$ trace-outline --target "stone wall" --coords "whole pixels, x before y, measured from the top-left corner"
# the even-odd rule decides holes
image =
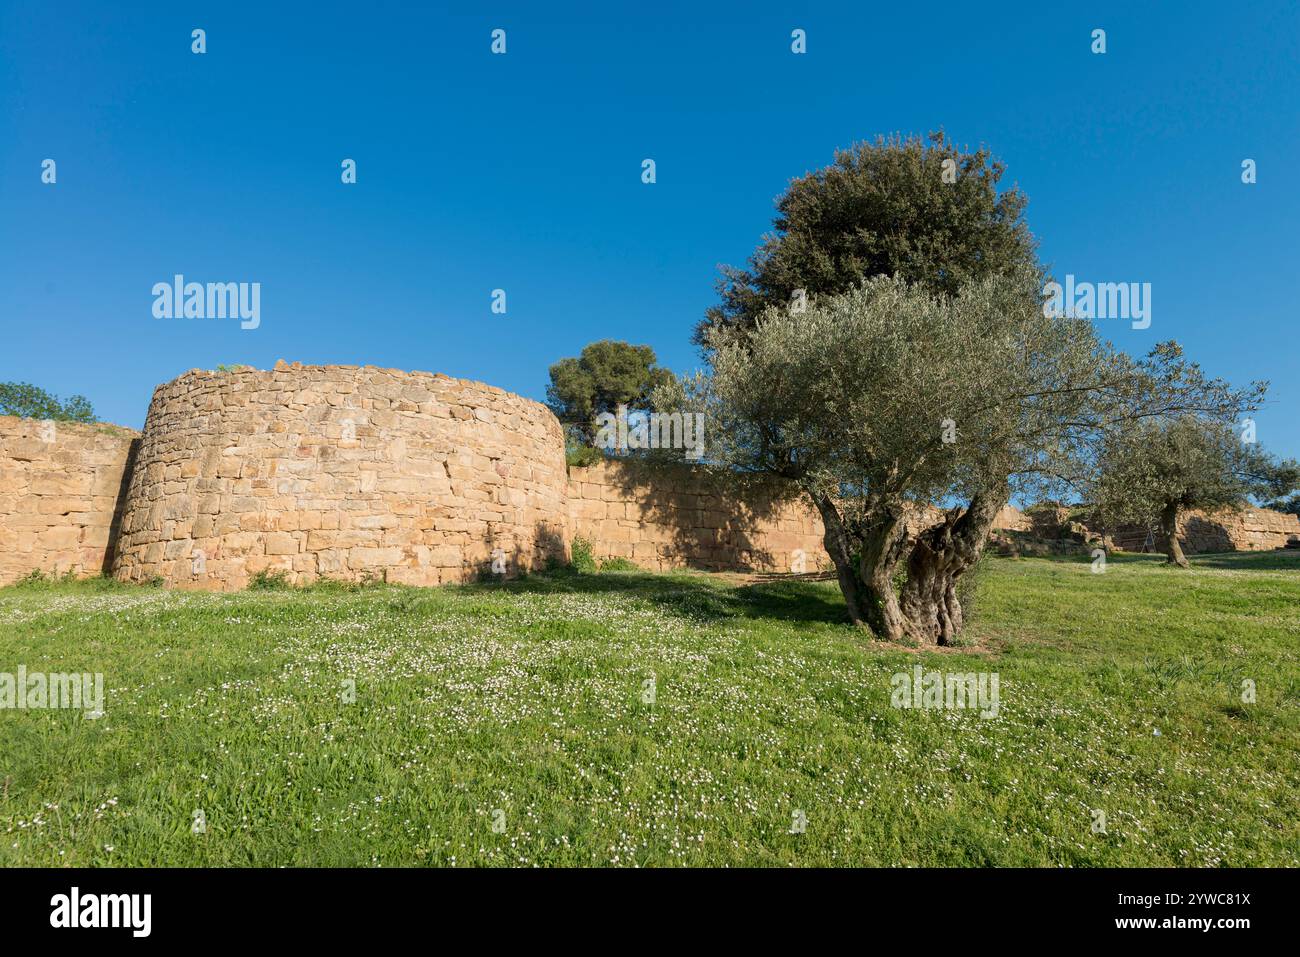
[[[546,407],[501,390],[440,375],[351,366],[308,367],[278,363],[273,371],[190,372],[158,388],[153,397],[127,497],[115,567],[115,577],[136,582],[161,577],[168,585],[210,589],[240,589],[259,571],[280,571],[296,584],[323,577],[345,580],[377,578],[420,586],[463,581],[489,571],[494,553],[509,573],[538,566],[550,556],[564,557],[565,471],[561,426]]]
[[[568,526],[571,535],[591,542],[595,558],[627,558],[643,568],[658,570],[686,567],[713,570],[813,573],[831,570],[831,561],[823,545],[824,527],[820,517],[806,496],[770,480],[754,480],[742,489],[719,485],[687,466],[650,468],[627,462],[608,461],[590,467],[570,469],[568,488]],[[906,523],[913,532],[940,520],[943,514],[934,507],[912,510]],[[1029,521],[1014,506],[1007,506],[998,514],[997,527],[1028,528]]]
[[[1234,550],[1269,550],[1284,547],[1289,539],[1300,538],[1300,516],[1252,507],[1238,511],[1226,510],[1210,515],[1200,512],[1193,512],[1181,519],[1179,525],[1181,539],[1193,552],[1214,552]]]
[[[36,570],[90,575],[110,570],[120,579],[208,589],[241,589],[259,572],[281,571],[292,581],[378,579],[420,585],[463,581],[494,570],[510,575],[565,557],[573,537],[588,539],[597,558],[625,558],[642,567],[810,573],[829,569],[820,518],[806,499],[771,481],[754,480],[742,487],[716,485],[704,470],[613,461],[566,471],[561,426],[545,406],[489,386],[432,374],[349,366],[278,365],[271,371],[190,372],[156,389],[143,435],[112,426],[51,423],[0,417],[0,584]],[[1300,535],[1300,518],[1260,509],[1184,516],[1180,530],[1187,551],[1275,548]],[[1045,537],[1044,525],[1056,525],[1055,536],[1091,542],[1087,529],[1067,521],[1069,512],[1024,514],[1008,505],[994,523],[1011,545]],[[1119,547],[1140,547],[1145,530],[1115,536]],[[917,510],[909,525],[938,520],[937,509]]]
[[[40,421],[0,415],[0,584],[7,584],[37,569],[52,575],[71,571],[81,576],[99,575],[109,567],[122,490],[138,432],[109,425]]]
[[[1179,515],[1178,536],[1180,544],[1187,553],[1209,553],[1239,550],[1269,550],[1286,547],[1288,540],[1300,539],[1300,517],[1267,509],[1250,507],[1239,510],[1226,509],[1210,514],[1198,510]],[[1116,547],[1130,551],[1142,551],[1149,529],[1137,526],[1125,526],[1114,535]],[[1165,546],[1165,536],[1157,530],[1154,536],[1153,550],[1162,551]]]
[[[813,572],[830,565],[822,544],[823,528],[819,517],[806,500],[784,494],[771,482],[756,482],[741,495],[716,486],[702,474],[685,466],[651,468],[610,460],[590,467],[570,469],[568,488],[568,524],[570,535],[590,541],[596,558],[627,558],[642,568],[657,570],[685,567],[713,570],[799,571]]]

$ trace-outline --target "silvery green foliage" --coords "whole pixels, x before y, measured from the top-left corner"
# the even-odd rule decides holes
[[[1056,444],[1040,441],[1052,424],[1078,410],[1087,400],[1062,388],[1065,382],[1095,371],[1106,358],[1089,322],[1041,314],[1033,274],[977,280],[953,298],[938,297],[892,276],[870,279],[844,294],[815,300],[802,314],[769,309],[749,335],[714,333],[711,372],[680,384],[689,401],[706,401],[714,427],[714,454],[737,468],[767,472],[852,497],[857,493],[931,502],[1007,480],[1014,472],[1042,465],[1058,451]],[[955,422],[957,442],[943,442],[943,421]]]
[[[1112,429],[1175,409],[1195,409],[1227,417],[1256,406],[1262,387],[1236,392],[1184,361],[1178,345],[1165,342],[1139,361],[1113,349],[1087,320],[1044,315],[1033,273],[988,277],[967,285],[955,298],[937,297],[891,276],[873,278],[844,294],[815,300],[800,314],[770,308],[751,334],[714,333],[711,374],[700,373],[656,394],[673,407],[706,407],[714,427],[713,457],[741,470],[770,472],[797,481],[828,484],[846,493],[873,491],[929,502],[1014,482],[1024,490],[1079,484],[1093,461],[1098,440]],[[944,444],[941,422],[954,421],[959,441]]]
[[[1089,496],[1111,522],[1151,524],[1167,509],[1209,509],[1243,506],[1249,497],[1261,498],[1285,495],[1300,485],[1300,469],[1294,461],[1278,462],[1257,445],[1243,443],[1233,422],[1193,413],[1158,417],[1132,423],[1108,434],[1098,457],[1096,477]]]
[[[956,579],[977,560],[997,509],[1015,490],[1044,490],[1080,484],[1095,464],[1098,440],[1123,424],[1177,411],[1197,410],[1236,415],[1254,396],[1208,379],[1169,342],[1137,361],[1101,341],[1090,321],[1044,311],[1036,269],[970,281],[950,298],[896,277],[874,277],[839,295],[811,298],[800,311],[769,308],[750,330],[714,329],[708,341],[711,370],[659,389],[655,400],[667,407],[705,408],[711,427],[710,458],[720,469],[781,476],[811,496],[828,527],[828,544],[851,615],[893,638],[907,632],[924,641],[946,641],[961,628],[961,609],[953,607]],[[899,519],[909,501],[952,506],[942,525],[919,533],[904,528]],[[907,567],[909,588],[898,602],[892,572],[901,563]],[[924,541],[924,554],[909,554]]]

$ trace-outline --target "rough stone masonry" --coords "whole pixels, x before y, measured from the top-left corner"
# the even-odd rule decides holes
[[[712,483],[691,467],[650,470],[615,460],[584,469],[565,469],[563,431],[551,411],[538,403],[483,384],[428,373],[355,366],[305,366],[280,362],[273,370],[191,371],[156,389],[142,434],[113,426],[55,423],[0,417],[0,584],[36,571],[85,575],[109,573],[124,581],[161,580],[172,588],[241,589],[260,571],[282,572],[295,584],[325,578],[354,581],[371,578],[416,585],[461,582],[495,570],[511,575],[567,558],[574,537],[586,538],[598,558],[623,557],[651,570],[687,566],[717,570],[814,571],[828,567],[820,520],[808,504],[772,483],[754,482],[741,493]],[[1191,547],[1274,549],[1300,533],[1297,517],[1254,509],[1249,517],[1188,516],[1184,525]],[[999,518],[998,527],[1023,528],[1025,517],[1010,507]]]

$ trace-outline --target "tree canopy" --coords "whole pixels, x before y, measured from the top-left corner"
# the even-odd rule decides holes
[[[80,395],[74,395],[61,402],[57,396],[29,383],[15,382],[0,383],[0,414],[34,419],[85,422],[95,422],[94,412],[89,400]]]
[[[588,344],[578,357],[563,358],[549,368],[550,382],[547,391],[548,405],[565,426],[568,433],[584,444],[592,445],[595,435],[595,418],[602,413],[616,413],[619,405],[647,408],[652,393],[657,386],[672,379],[672,373],[657,366],[655,351],[648,345],[632,345],[624,341],[602,340]]]
[[[1109,521],[1138,523],[1149,526],[1158,521],[1163,532],[1169,562],[1184,567],[1188,564],[1178,543],[1178,516],[1189,509],[1239,508],[1249,500],[1283,496],[1300,486],[1300,468],[1295,461],[1278,462],[1257,444],[1243,442],[1232,421],[1200,414],[1181,414],[1136,421],[1111,431],[1105,438],[1098,457],[1097,472],[1090,496]]]
[[[1266,504],[1266,507],[1277,511],[1296,515],[1300,517],[1300,493],[1296,493],[1288,497],[1280,498]]]
[[[1098,439],[1120,423],[1185,411],[1234,416],[1255,401],[1255,389],[1235,391],[1184,360],[1176,344],[1163,344],[1138,361],[1102,342],[1087,320],[1045,314],[1037,269],[1026,267],[970,281],[948,296],[899,277],[874,277],[839,295],[819,297],[800,313],[770,307],[744,333],[724,326],[708,331],[709,371],[659,391],[659,407],[704,408],[710,417],[710,456],[721,466],[781,476],[797,484],[818,508],[826,529],[825,541],[852,619],[886,638],[948,644],[963,625],[955,581],[979,558],[997,512],[1016,488],[1060,489],[1082,476]],[[942,520],[926,528],[916,521],[918,504],[948,505]],[[905,584],[898,589],[895,572],[906,569]]]
[[[773,229],[749,260],[748,268],[723,267],[718,286],[721,302],[707,311],[694,336],[697,343],[707,348],[709,330],[716,327],[751,328],[768,306],[786,307],[801,288],[809,299],[844,292],[865,279],[880,275],[897,276],[937,293],[952,294],[972,279],[1036,266],[1035,242],[1022,216],[1028,199],[1016,188],[997,190],[1006,167],[986,149],[961,150],[939,130],[927,138],[891,136],[836,152],[833,164],[793,180],[777,202]]]

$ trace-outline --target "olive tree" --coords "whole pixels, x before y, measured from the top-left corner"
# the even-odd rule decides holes
[[[1300,492],[1292,495],[1289,498],[1285,497],[1266,503],[1267,508],[1281,512],[1300,516]]]
[[[1300,469],[1294,461],[1279,462],[1254,443],[1242,442],[1233,421],[1196,414],[1180,414],[1127,423],[1107,434],[1097,459],[1097,475],[1091,490],[1092,501],[1110,521],[1131,522],[1149,526],[1157,522],[1165,539],[1167,563],[1184,568],[1189,567],[1178,540],[1178,518],[1189,509],[1240,508],[1250,499],[1283,496],[1300,486]]]
[[[709,369],[657,392],[660,407],[703,409],[709,417],[710,459],[720,469],[784,477],[810,499],[824,521],[826,546],[852,621],[887,639],[947,645],[963,627],[956,582],[979,559],[996,515],[1016,488],[1076,481],[1098,436],[1120,421],[1204,406],[1215,410],[1242,405],[1243,396],[1203,377],[1172,344],[1161,346],[1140,362],[1110,348],[1086,320],[1045,314],[1037,270],[1029,268],[970,282],[949,297],[896,277],[874,277],[842,294],[818,298],[802,312],[770,308],[745,332],[719,327],[708,334]],[[922,528],[907,520],[930,502],[945,506],[941,520]]]

